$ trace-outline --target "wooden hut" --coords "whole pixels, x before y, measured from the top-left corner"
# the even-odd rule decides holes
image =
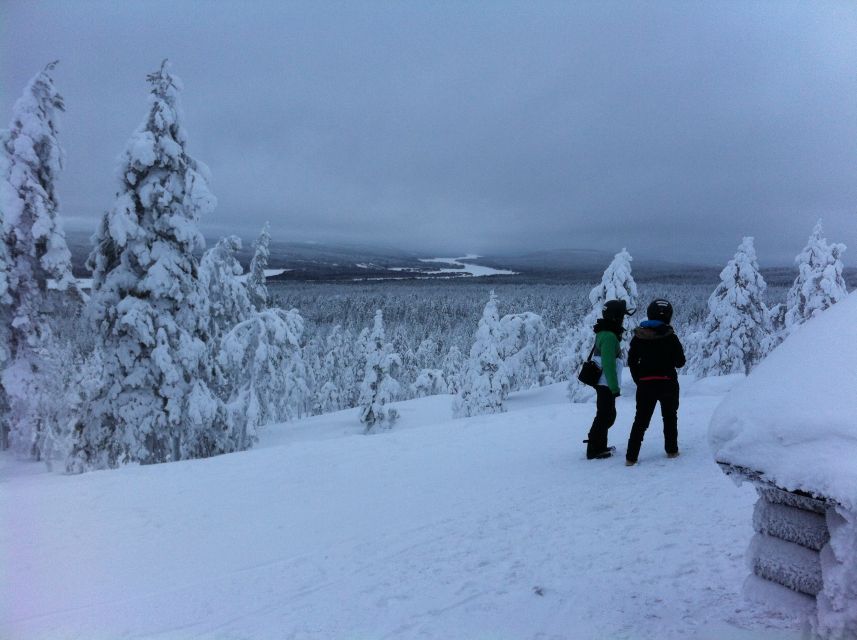
[[[853,294],[797,329],[742,382],[732,390],[714,412],[708,434],[715,459],[725,473],[740,482],[749,481],[759,494],[752,518],[755,533],[748,546],[748,565],[754,575],[815,600],[810,619],[814,633],[820,637],[857,639],[857,295]]]

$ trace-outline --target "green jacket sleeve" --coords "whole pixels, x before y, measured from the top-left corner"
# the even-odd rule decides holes
[[[619,392],[620,388],[617,376],[616,358],[619,352],[619,342],[614,333],[607,331],[603,331],[597,334],[596,342],[601,358],[602,369],[609,388],[614,394]]]

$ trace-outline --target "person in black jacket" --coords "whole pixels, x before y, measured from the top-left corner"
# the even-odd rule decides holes
[[[636,413],[626,451],[626,465],[631,466],[636,464],[644,436],[653,414],[656,404],[660,401],[664,435],[664,444],[667,457],[674,458],[679,455],[677,439],[677,412],[679,404],[679,389],[677,369],[685,365],[685,355],[681,343],[670,324],[673,312],[671,304],[665,299],[656,299],[647,308],[647,319],[636,330],[630,344],[628,362],[632,377],[637,386],[636,397]]]

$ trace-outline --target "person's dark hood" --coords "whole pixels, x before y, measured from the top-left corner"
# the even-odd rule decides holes
[[[617,337],[621,339],[624,329],[622,323],[617,321],[603,318],[597,320],[596,324],[593,326],[593,330],[596,334],[603,331],[610,331],[617,335]]]

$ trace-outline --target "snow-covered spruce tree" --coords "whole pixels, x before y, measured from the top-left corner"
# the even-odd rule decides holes
[[[699,377],[703,377],[739,373],[747,374],[764,356],[769,332],[769,313],[763,300],[766,284],[759,270],[752,237],[745,237],[734,256],[720,274],[721,281],[709,298],[708,303],[709,312],[702,329],[695,355],[691,359],[689,370]]]
[[[370,434],[375,428],[390,429],[398,417],[398,413],[395,408],[388,407],[387,404],[394,400],[399,390],[399,383],[392,377],[393,367],[401,365],[401,360],[398,354],[394,353],[392,345],[386,342],[382,310],[377,310],[375,316],[374,325],[366,347],[366,360],[364,376],[360,388],[359,405],[361,409],[360,420],[365,426],[365,432]]]
[[[436,367],[438,359],[438,345],[436,341],[431,338],[427,338],[421,341],[415,353],[416,364],[419,370],[431,369]]]
[[[170,73],[166,60],[158,71],[148,76],[151,87],[149,112],[126,146],[118,173],[120,188],[113,207],[105,213],[93,241],[95,245],[88,263],[93,272],[92,294],[88,311],[102,344],[103,374],[100,388],[94,393],[77,428],[69,469],[75,471],[116,466],[128,462],[153,463],[219,454],[222,450],[214,445],[226,430],[223,408],[206,382],[212,373],[208,347],[208,303],[193,251],[204,248],[204,241],[196,226],[200,216],[213,210],[216,202],[208,188],[208,169],[188,155],[179,106],[180,81]]]
[[[51,73],[56,63],[51,63],[31,80],[13,107],[13,118],[8,130],[0,131],[0,213],[5,256],[5,299],[7,303],[4,331],[8,342],[4,348],[5,364],[2,379],[4,397],[0,404],[5,411],[0,428],[0,447],[13,446],[19,453],[38,459],[45,416],[40,415],[39,405],[44,389],[51,381],[40,379],[41,360],[50,338],[49,319],[55,306],[61,305],[66,314],[70,310],[57,292],[66,292],[73,283],[70,254],[58,217],[59,208],[55,184],[62,167],[64,155],[57,138],[59,112],[64,110],[63,100],[54,86]]]
[[[5,450],[9,448],[9,400],[2,382],[2,374],[11,361],[11,350],[10,346],[11,330],[11,304],[12,300],[9,290],[9,262],[6,244],[4,240],[0,244],[0,450]],[[2,208],[0,208],[0,234],[4,232]],[[0,240],[4,237],[0,235]]]
[[[250,263],[246,284],[250,300],[257,310],[261,310],[267,308],[269,304],[269,295],[266,283],[265,271],[268,267],[270,238],[269,229],[269,223],[266,222],[259,235],[255,244],[254,253]]]
[[[200,260],[199,271],[199,278],[209,303],[207,333],[213,345],[218,345],[221,337],[235,326],[249,317],[254,310],[247,288],[240,277],[244,271],[236,257],[236,252],[241,249],[241,240],[237,236],[231,235],[221,239],[215,246],[205,252]]]
[[[231,394],[227,402],[228,434],[224,442],[216,444],[225,451],[246,450],[257,440],[257,427],[291,419],[307,394],[306,375],[302,360],[300,342],[304,327],[303,319],[296,310],[268,309],[256,313],[236,326],[222,338],[218,362],[226,377]]]
[[[365,376],[366,365],[367,361],[367,354],[370,348],[370,339],[371,331],[368,327],[364,327],[358,335],[356,340],[353,345],[352,355],[353,355],[351,362],[352,366],[351,376],[355,383],[353,387],[347,390],[349,397],[349,406],[358,406],[361,393],[361,382]]]
[[[439,369],[422,369],[419,373],[413,385],[412,395],[417,398],[422,397],[442,394],[447,392],[447,387],[444,380],[443,370]]]
[[[785,319],[786,330],[790,331],[836,303],[847,295],[846,285],[842,274],[843,268],[841,258],[846,246],[838,243],[828,244],[823,235],[822,223],[820,219],[815,226],[805,247],[795,259],[799,272],[787,296]]]
[[[586,401],[592,394],[590,388],[583,385],[577,380],[577,372],[588,356],[594,342],[593,326],[601,316],[602,307],[607,300],[625,300],[628,309],[637,309],[638,290],[631,271],[632,256],[624,249],[615,255],[613,260],[603,274],[601,283],[591,290],[588,297],[591,309],[579,324],[574,326],[564,347],[568,351],[564,360],[569,368],[568,397],[575,402]],[[621,343],[622,352],[627,354],[632,332],[626,331]]]
[[[442,367],[444,378],[447,388],[447,392],[455,395],[459,393],[461,386],[461,381],[465,364],[464,357],[460,350],[457,346],[452,345],[442,361]]]
[[[547,383],[550,376],[544,348],[547,337],[547,330],[541,316],[531,312],[506,315],[500,319],[501,337],[499,354],[504,364],[504,375],[507,385],[503,396],[507,396],[509,392],[537,387]]]
[[[468,417],[483,414],[503,412],[504,387],[506,383],[502,359],[499,354],[501,334],[496,294],[492,291],[479,322],[469,357],[464,366],[460,389],[453,401],[453,417]]]
[[[349,330],[343,331],[341,325],[336,324],[330,331],[325,341],[324,354],[320,364],[320,370],[316,376],[317,386],[315,393],[315,413],[326,413],[343,409],[349,406],[349,398],[351,391],[357,384],[353,374],[351,346],[352,338]]]

